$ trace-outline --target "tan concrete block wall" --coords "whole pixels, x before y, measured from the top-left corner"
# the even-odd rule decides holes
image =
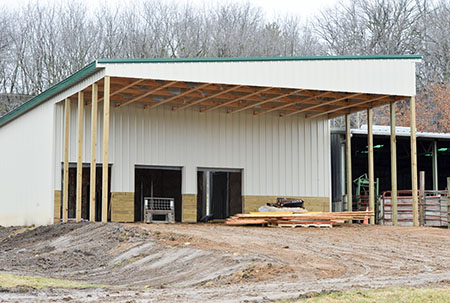
[[[197,220],[197,195],[195,194],[182,194],[182,222],[186,222],[190,223],[198,221]]]
[[[111,195],[111,222],[134,222],[134,192],[112,192]]]
[[[244,213],[252,212],[253,211],[257,211],[260,206],[266,205],[266,203],[275,203],[277,198],[281,196],[257,196],[251,195],[253,196],[243,196],[243,209]],[[329,202],[329,197],[301,197],[287,196],[284,198],[296,198],[303,199],[305,202],[304,207],[309,211],[330,211]]]
[[[61,190],[54,190],[54,224],[60,223],[61,217]]]

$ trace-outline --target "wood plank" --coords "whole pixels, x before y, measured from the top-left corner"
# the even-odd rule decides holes
[[[69,178],[69,154],[70,132],[70,100],[65,98],[65,103],[64,108],[65,112],[64,137],[64,160],[63,183],[63,207],[62,211],[63,223],[67,222],[68,218],[68,200],[69,194],[68,190]]]
[[[108,222],[108,200],[109,196],[108,181],[109,177],[108,173],[109,163],[108,159],[109,153],[109,137],[110,115],[110,77],[105,75],[104,82],[104,99],[103,122],[103,154],[102,177],[102,222]]]
[[[369,108],[367,111],[368,127],[368,166],[369,188],[369,210],[374,212],[375,208],[375,203],[374,180],[374,161],[373,138],[373,109]],[[375,218],[371,216],[370,220],[370,224],[375,224]]]
[[[411,153],[411,172],[412,190],[413,212],[413,226],[419,226],[418,215],[418,210],[417,177],[417,159],[416,136],[416,115],[415,96],[410,98],[410,129],[411,135],[410,133]]]
[[[116,107],[122,107],[137,101],[142,99],[145,97],[155,93],[163,89],[167,88],[176,83],[177,82],[169,82],[167,83],[149,91],[139,96],[127,101],[123,103],[117,104]],[[106,94],[106,89],[105,92]]]
[[[398,217],[397,196],[397,163],[396,140],[396,119],[395,115],[397,110],[395,110],[396,106],[395,102],[390,102],[390,128],[391,132],[390,137],[391,166],[391,188],[392,218],[392,222],[395,227],[398,223]]]
[[[277,100],[280,100],[281,102],[281,99],[289,96],[294,95],[302,91],[304,91],[304,89],[299,89],[274,97],[251,104],[248,105],[234,110],[228,111],[228,113],[236,113],[242,111],[267,103]]]
[[[84,114],[84,92],[78,92],[78,109],[77,107],[78,115],[78,119],[77,124],[78,128],[77,145],[77,166],[76,189],[76,222],[81,222],[82,193],[82,168],[83,138],[83,126],[84,120],[83,118]]]
[[[180,95],[173,96],[167,99],[157,103],[151,105],[147,105],[146,104],[145,109],[151,109],[161,105],[177,99],[181,97],[185,96],[189,94],[207,87],[212,84],[209,83],[205,83],[203,84],[191,89],[179,94]]]
[[[92,86],[92,97],[91,120],[91,153],[90,176],[90,194],[89,211],[90,217],[89,215],[89,220],[94,222],[95,220],[96,193],[96,162],[97,140],[97,126],[98,104],[98,85],[94,83]]]
[[[174,107],[173,110],[175,111],[187,108],[191,106],[195,105],[210,99],[215,98],[219,96],[238,89],[243,86],[241,85],[235,85],[237,86],[230,87],[222,91],[206,97],[191,102],[179,107]]]
[[[320,104],[315,105],[308,107],[303,108],[293,112],[288,113],[280,114],[281,117],[284,117],[289,116],[307,111],[321,107],[331,105],[343,100],[348,99],[349,99],[365,94],[359,93],[355,93],[357,94],[351,94],[344,97],[339,98],[332,100],[320,103]]]
[[[351,151],[351,125],[350,116],[348,113],[346,116],[346,186],[348,206],[347,208],[350,213],[352,210],[352,177],[352,172]]]

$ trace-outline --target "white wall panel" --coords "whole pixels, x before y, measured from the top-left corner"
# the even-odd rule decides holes
[[[249,110],[235,114],[227,114],[224,110],[201,113],[194,107],[176,112],[172,111],[170,106],[161,106],[151,110],[144,110],[142,103],[118,108],[113,106],[111,110],[110,161],[113,165],[112,174],[112,191],[134,192],[134,165],[154,165],[186,167],[186,175],[191,177],[183,182],[183,193],[197,193],[195,171],[199,167],[243,169],[243,195],[317,196],[329,197],[330,157],[328,121],[323,118],[308,120],[300,114],[282,118],[275,113],[256,116]],[[70,162],[76,162],[76,103],[72,107],[71,144]],[[90,162],[90,118],[85,120],[85,125],[84,162]],[[101,128],[99,128],[97,161],[102,162]],[[61,151],[57,159],[60,176]],[[58,143],[62,147],[62,135],[57,135]],[[91,106],[85,106],[86,115],[91,110]],[[56,111],[62,117],[63,109]],[[61,184],[56,182],[58,189]]]
[[[54,139],[53,127],[54,119],[54,105],[50,103],[45,103],[28,112],[24,115],[12,121],[0,128],[0,225],[6,226],[15,225],[29,225],[33,224],[40,225],[53,223],[53,185],[54,151],[53,147]]]
[[[134,63],[130,64],[116,63],[98,64],[98,67],[106,67],[106,74],[112,76],[200,82],[208,83],[239,84],[262,86],[311,89],[345,92],[354,92],[411,96],[416,95],[415,74],[415,64],[421,60],[414,59],[366,59],[360,60],[354,59],[352,60],[325,60],[273,61],[214,62],[199,62],[153,63]]]

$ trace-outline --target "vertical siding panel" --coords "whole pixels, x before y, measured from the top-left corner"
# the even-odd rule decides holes
[[[286,171],[285,178],[286,190],[285,188],[286,195],[292,195],[293,189],[293,181],[292,152],[293,147],[292,128],[292,120],[296,118],[291,116],[286,118],[285,125],[285,144],[286,148],[285,159],[285,163]]]
[[[298,168],[299,158],[299,138],[298,129],[299,121],[299,117],[295,117],[292,121],[291,125],[292,137],[291,163],[292,171],[292,178],[291,182],[292,186],[292,191],[290,195],[296,196],[299,191],[299,172]]]
[[[273,172],[274,172],[273,176],[274,194],[276,195],[280,195],[280,162],[279,141],[279,126],[280,120],[281,120],[279,116],[275,114],[272,115],[273,127],[273,135],[274,139],[273,144]]]
[[[311,165],[312,161],[311,154],[311,122],[309,119],[305,119],[305,143],[304,141],[305,151],[304,155],[305,163],[304,169],[305,183],[305,187],[306,185],[305,191],[306,195],[312,195],[312,189],[311,191],[312,183],[312,176]]]

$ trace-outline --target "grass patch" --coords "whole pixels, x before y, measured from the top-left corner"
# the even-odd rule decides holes
[[[6,273],[0,273],[0,288],[12,288],[22,286],[26,287],[30,287],[38,289],[54,287],[55,288],[100,288],[107,287],[109,286],[102,285],[90,284],[76,281],[64,280],[49,278],[42,277],[38,276],[29,276],[21,275]]]
[[[281,301],[279,302],[296,302],[319,303],[326,303],[330,302],[337,303],[347,302],[364,303],[374,302],[387,303],[410,303],[414,302],[419,303],[425,302],[442,303],[450,302],[450,287],[426,287],[422,288],[402,287],[389,287],[391,288],[369,289],[355,289],[344,291],[338,291],[319,293],[308,293],[296,300],[286,301]]]

